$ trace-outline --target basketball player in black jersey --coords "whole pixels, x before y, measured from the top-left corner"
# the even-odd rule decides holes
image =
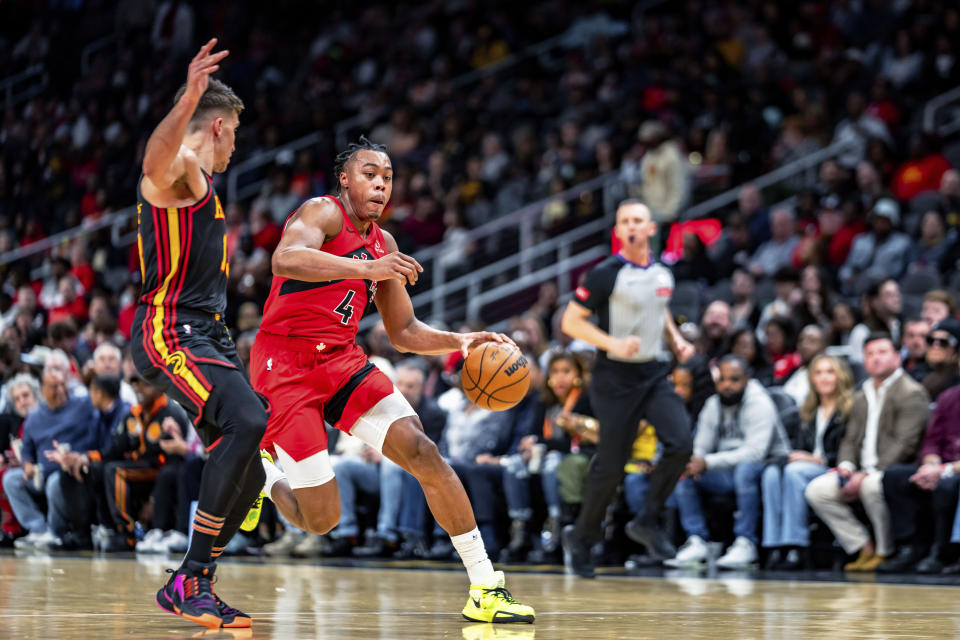
[[[210,174],[227,169],[243,104],[229,87],[210,77],[228,51],[212,52],[216,38],[202,47],[189,65],[187,81],[177,94],[172,110],[159,124],[147,142],[138,189],[138,242],[142,280],[142,288],[131,340],[133,357],[140,374],[151,384],[162,388],[188,411],[210,454],[203,473],[191,541],[182,564],[157,593],[156,603],[166,610],[213,629],[251,627],[250,617],[224,604],[211,589],[216,559],[243,521],[262,488],[265,478],[258,449],[267,421],[264,405],[250,386],[222,316],[225,309],[228,271],[225,216]]]

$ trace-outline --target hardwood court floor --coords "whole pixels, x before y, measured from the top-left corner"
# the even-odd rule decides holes
[[[214,633],[157,609],[152,597],[170,560],[135,560],[128,558],[0,555],[0,639],[49,638],[77,640],[114,638],[163,639],[200,637],[293,639],[312,638],[383,640],[398,638],[447,638],[468,640],[633,639],[755,638],[782,640],[805,638],[857,639],[920,638],[960,638],[960,588],[862,583],[759,581],[737,576],[711,580],[685,576],[655,578],[603,577],[589,582],[557,574],[512,573],[507,583],[515,595],[536,607],[539,616],[534,626],[477,625],[462,620],[459,613],[466,597],[464,572],[330,567],[304,563],[222,561],[218,591],[229,603],[254,615],[253,630]]]

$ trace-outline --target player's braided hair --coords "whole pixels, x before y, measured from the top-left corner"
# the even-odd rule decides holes
[[[344,171],[346,165],[359,150],[369,150],[381,152],[386,152],[386,146],[381,144],[374,143],[363,135],[361,135],[357,143],[349,143],[346,149],[340,152],[335,158],[334,166],[335,190],[338,196],[341,190],[339,179],[340,174]]]

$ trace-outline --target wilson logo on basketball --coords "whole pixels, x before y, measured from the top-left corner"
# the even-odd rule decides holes
[[[582,286],[581,286],[576,289],[575,293],[576,297],[582,300],[587,300],[590,294],[589,290]]]
[[[522,357],[518,359],[505,370],[505,374],[508,376],[512,376],[515,372],[527,366],[527,361],[525,357]]]

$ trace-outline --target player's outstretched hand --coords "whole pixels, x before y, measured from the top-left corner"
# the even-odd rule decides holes
[[[489,342],[495,342],[508,345],[517,348],[517,346],[510,338],[503,334],[491,332],[473,332],[469,333],[458,334],[461,344],[461,353],[465,359],[470,351],[484,343]]]
[[[210,75],[219,69],[218,63],[229,54],[227,50],[211,53],[212,48],[216,45],[218,39],[212,38],[202,48],[189,63],[185,95],[194,100],[198,100],[207,89]]]
[[[613,340],[608,350],[608,354],[620,358],[626,359],[631,358],[639,352],[641,346],[641,342],[639,338],[635,336],[629,336]]]
[[[376,281],[394,279],[399,281],[403,284],[415,284],[423,268],[415,259],[402,253],[395,251],[371,262],[370,279]]]

